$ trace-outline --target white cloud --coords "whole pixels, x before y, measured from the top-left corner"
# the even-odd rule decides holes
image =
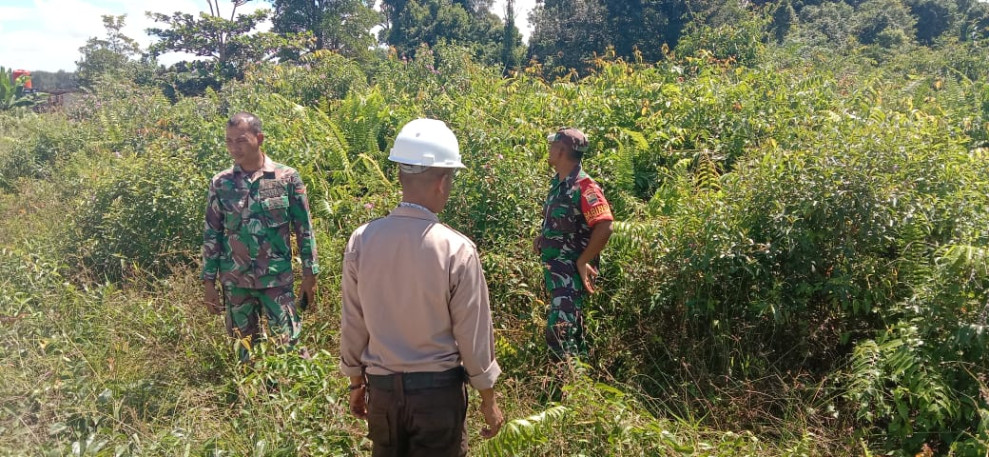
[[[0,34],[6,29],[12,28],[8,26],[5,27],[5,23],[10,23],[21,22],[29,18],[31,10],[26,7],[6,6],[0,5],[0,18],[4,18],[0,22]]]
[[[107,14],[106,10],[82,0],[34,0],[35,13],[40,21],[40,30],[78,41],[80,46],[91,36],[95,35],[102,30],[101,14]]]
[[[53,70],[64,68],[70,70],[74,68],[74,60],[78,54],[78,49],[93,32],[101,28],[99,10],[91,5],[78,0],[36,0],[22,3],[20,7],[5,7],[0,14],[0,37],[0,65],[19,68]],[[78,18],[93,15],[97,21],[95,26]]]
[[[155,40],[146,33],[147,28],[161,26],[146,16],[147,10],[170,15],[176,11],[197,14],[201,11],[209,11],[206,0],[170,0],[166,2],[156,2],[125,0],[0,0],[0,66],[28,69],[34,71],[74,71],[80,55],[79,50],[90,37],[105,37],[101,15],[126,15],[126,25],[122,31],[126,35],[134,39],[145,49]],[[536,0],[516,0],[516,24],[527,41],[531,32],[528,22],[528,16]],[[254,0],[238,9],[238,13],[248,13],[263,8],[270,8],[270,2]],[[193,56],[171,53],[159,57],[159,62],[167,65]],[[504,17],[505,0],[495,0],[492,8],[494,13]],[[223,17],[230,17],[230,1],[220,1]],[[260,30],[270,30],[270,21],[259,26]]]
[[[134,39],[145,49],[152,43],[153,38],[147,35],[145,29],[158,25],[144,13],[150,11],[171,15],[175,10],[195,14],[209,8],[204,0],[171,0],[167,2],[142,2],[127,0],[18,0],[19,6],[6,5],[7,0],[0,0],[0,65],[39,71],[75,70],[75,61],[80,58],[79,50],[90,37],[105,37],[102,15],[126,15],[126,25],[121,32]],[[267,2],[254,1],[238,9],[238,13],[246,13],[270,6]],[[172,53],[160,58],[161,63],[168,64],[191,57]],[[229,2],[220,1],[224,17],[229,17]],[[261,28],[270,29],[270,24],[262,24]]]

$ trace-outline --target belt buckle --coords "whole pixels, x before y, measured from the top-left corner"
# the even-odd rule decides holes
[[[433,381],[432,373],[424,372],[418,373],[406,373],[403,377],[403,387],[407,390],[417,390],[432,387]]]

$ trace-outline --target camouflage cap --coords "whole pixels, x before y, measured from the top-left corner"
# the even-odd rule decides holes
[[[551,144],[558,141],[562,142],[576,151],[581,152],[586,152],[588,148],[588,142],[586,136],[579,130],[575,128],[565,127],[560,129],[555,133],[549,135],[547,139]]]

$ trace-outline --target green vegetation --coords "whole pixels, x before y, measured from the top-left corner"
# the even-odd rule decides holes
[[[127,76],[128,67],[134,66],[130,59],[140,54],[140,47],[138,43],[121,32],[125,24],[125,16],[104,15],[102,18],[107,38],[103,39],[94,37],[89,39],[84,47],[80,48],[81,57],[77,64],[76,78],[79,85],[91,89],[96,85],[98,77],[110,77],[117,78]]]
[[[26,84],[30,77],[25,75],[20,76],[16,79],[13,78],[13,70],[0,66],[0,111],[6,110],[19,107],[29,107],[37,105],[40,100],[40,94],[28,93],[25,89]]]
[[[985,456],[989,449],[989,56],[983,4],[958,2],[940,16],[939,2],[875,0],[841,3],[797,0],[742,8],[697,8],[674,45],[650,60],[610,44],[575,70],[535,61],[506,78],[481,44],[419,46],[411,59],[386,51],[347,56],[320,49],[291,62],[244,65],[242,75],[185,95],[156,78],[110,78],[64,109],[43,113],[13,107],[0,114],[0,455],[364,455],[369,449],[363,424],[347,414],[347,381],[337,370],[341,249],[354,227],[387,213],[400,199],[394,166],[385,157],[398,127],[419,115],[444,119],[458,134],[468,168],[458,175],[453,197],[441,218],[477,242],[491,290],[499,360],[505,372],[498,388],[509,424],[495,440],[481,443],[479,416],[471,411],[471,442],[478,455],[930,455]],[[197,272],[206,179],[229,164],[221,136],[229,112],[255,111],[265,122],[267,154],[300,170],[309,187],[322,265],[318,309],[305,316],[303,341],[315,358],[261,351],[255,368],[240,372],[219,320],[205,313]],[[594,353],[582,365],[551,367],[542,336],[545,302],[540,263],[530,251],[547,182],[545,133],[561,125],[580,126],[591,138],[585,165],[602,184],[620,222],[602,260],[600,293],[591,298],[587,315]],[[953,19],[941,25],[912,19],[927,14]],[[625,13],[597,18],[608,24]],[[887,13],[887,22],[863,19]]]

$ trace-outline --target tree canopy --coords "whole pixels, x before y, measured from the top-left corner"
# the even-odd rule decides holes
[[[198,17],[186,13],[176,12],[171,15],[149,12],[148,16],[165,27],[148,28],[147,32],[160,40],[151,45],[149,51],[154,57],[166,52],[183,52],[206,58],[206,60],[193,62],[189,67],[203,72],[220,81],[241,77],[246,66],[254,62],[274,60],[281,52],[289,52],[303,48],[311,35],[304,33],[292,33],[256,32],[256,27],[270,17],[270,10],[258,10],[249,14],[236,14],[236,9],[250,0],[233,1],[229,19],[222,16],[219,0],[210,0],[210,13],[200,13]]]
[[[135,40],[123,34],[122,30],[125,24],[126,15],[115,16],[103,14],[102,18],[106,34],[105,38],[92,37],[87,41],[86,45],[80,48],[81,58],[76,62],[77,66],[76,77],[79,85],[86,87],[91,87],[101,75],[118,75],[125,71],[131,61],[142,53],[140,47]]]
[[[466,46],[481,63],[500,64],[507,73],[527,63],[539,63],[545,77],[573,73],[583,77],[593,70],[595,56],[609,56],[650,64],[667,58],[669,52],[695,52],[704,48],[722,57],[751,58],[763,42],[787,40],[842,51],[864,46],[879,51],[905,46],[934,46],[945,40],[974,40],[989,36],[989,4],[975,0],[756,0],[745,2],[726,2],[715,0],[538,0],[529,17],[532,28],[529,43],[523,43],[516,25],[517,14],[515,1],[508,1],[501,15],[491,11],[493,0],[382,0],[375,9],[375,0],[265,0],[273,9],[238,15],[237,8],[253,0],[233,0],[229,13],[221,13],[221,0],[207,0],[211,11],[199,15],[148,13],[160,26],[147,31],[158,40],[148,49],[151,58],[166,52],[186,52],[205,59],[181,63],[172,69],[215,87],[221,82],[242,77],[245,67],[255,62],[298,60],[312,51],[323,50],[364,61],[387,46],[399,57],[414,58],[419,49],[445,44]],[[89,85],[94,75],[136,56],[139,50],[120,33],[124,18],[106,18],[107,38],[92,38],[82,50],[79,79]],[[256,29],[269,18],[273,28],[267,33]]]
[[[270,0],[274,9],[272,20],[273,31],[277,33],[310,33],[314,38],[307,47],[309,51],[324,49],[332,51],[348,57],[360,57],[366,55],[377,43],[375,37],[371,30],[382,22],[382,15],[374,10],[374,0]]]

